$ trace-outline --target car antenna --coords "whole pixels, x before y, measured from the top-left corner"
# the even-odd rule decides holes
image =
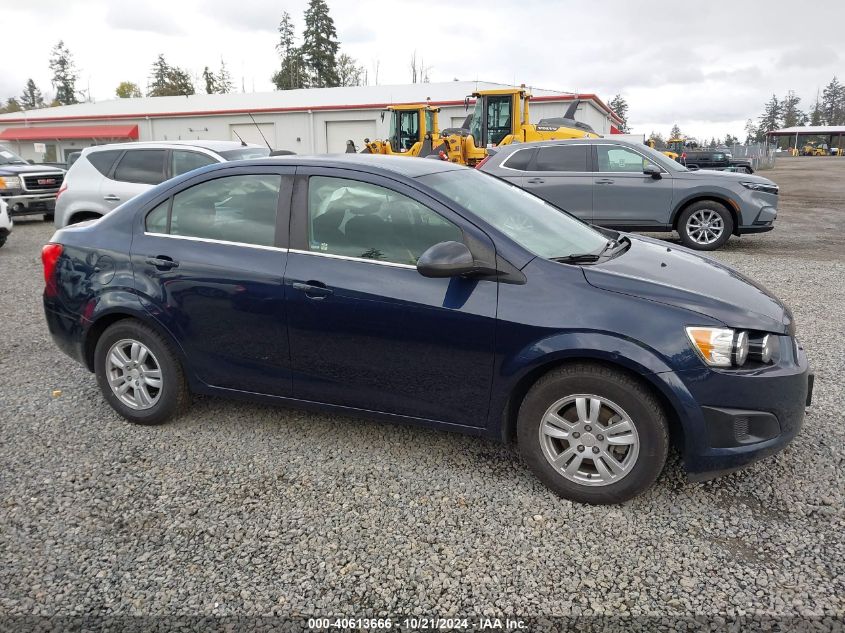
[[[248,112],[249,116],[268,148],[272,153],[273,149],[270,145],[253,116],[252,113]]]
[[[237,132],[233,129],[232,132],[238,139],[243,147],[246,147],[247,145]]]

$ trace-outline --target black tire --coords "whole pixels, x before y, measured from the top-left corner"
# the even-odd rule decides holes
[[[676,227],[682,243],[689,248],[696,250],[711,251],[719,249],[729,240],[734,228],[734,222],[731,214],[723,204],[715,201],[703,200],[690,205],[682,211],[678,218]],[[703,243],[695,239],[689,232],[688,223],[691,217],[698,212],[709,212],[713,212],[721,218],[722,226],[722,231],[717,240],[710,243]]]
[[[145,425],[154,425],[163,423],[178,416],[190,405],[190,394],[182,367],[170,343],[150,327],[134,319],[125,319],[117,322],[106,329],[98,340],[95,351],[95,370],[98,384],[107,402],[121,415],[130,422]],[[109,384],[106,363],[106,356],[113,345],[123,339],[135,340],[147,347],[156,360],[161,372],[161,386],[157,402],[147,409],[138,410],[124,404],[114,392]]]
[[[0,247],[4,246],[7,240],[7,236],[2,236],[4,237],[0,237]]]
[[[553,491],[562,497],[573,501],[590,504],[618,504],[639,495],[653,484],[663,469],[667,457],[669,441],[667,421],[661,406],[652,393],[644,386],[624,373],[601,365],[586,363],[577,363],[551,371],[539,379],[528,392],[521,405],[518,416],[517,429],[518,446],[524,460],[539,479]],[[568,479],[554,467],[544,453],[540,438],[540,429],[547,410],[561,399],[576,394],[589,394],[615,403],[626,412],[636,430],[639,440],[639,451],[628,472],[617,481],[598,486],[585,485]]]

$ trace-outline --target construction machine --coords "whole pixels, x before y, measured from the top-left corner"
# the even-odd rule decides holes
[[[657,150],[659,151],[671,159],[677,161],[679,154],[673,151],[667,149],[665,150]],[[645,141],[645,144],[652,149],[656,149],[656,144],[654,138],[650,138]]]
[[[365,147],[361,153],[365,153],[419,157],[425,157],[444,148],[440,138],[438,119],[439,108],[426,104],[407,104],[390,106],[382,113],[382,121],[386,113],[390,115],[389,137],[385,140],[364,140]]]
[[[487,156],[486,148],[518,142],[530,142],[588,137],[595,138],[600,137],[589,125],[573,120],[578,101],[573,102],[563,117],[543,119],[536,124],[530,123],[529,110],[530,93],[523,87],[478,91],[467,97],[465,103],[468,108],[470,98],[475,98],[475,108],[461,129],[449,129],[440,135],[445,147],[441,156],[452,162],[474,166]]]

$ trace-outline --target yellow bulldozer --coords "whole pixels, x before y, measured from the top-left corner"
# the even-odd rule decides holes
[[[475,98],[475,107],[462,128],[447,130],[440,135],[445,147],[444,152],[447,160],[471,166],[476,165],[487,156],[487,148],[518,142],[530,142],[588,137],[595,138],[600,137],[589,125],[573,120],[578,101],[573,102],[563,117],[543,119],[536,124],[530,123],[529,108],[530,95],[524,87],[473,92],[465,101],[468,108],[470,98]]]
[[[382,121],[385,115],[390,114],[390,125],[388,138],[384,140],[364,140],[364,148],[361,153],[366,153],[415,157],[425,157],[444,148],[440,138],[438,119],[439,108],[426,104],[406,104],[390,106],[382,113]],[[348,152],[355,152],[354,143],[347,142]]]

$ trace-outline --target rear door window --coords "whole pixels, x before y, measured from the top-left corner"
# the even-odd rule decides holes
[[[589,145],[558,145],[556,146],[548,146],[539,148],[533,171],[576,172],[588,172]]]
[[[199,152],[180,150],[173,150],[171,161],[171,175],[174,177],[205,166],[219,162],[211,156]]]
[[[535,147],[534,149],[527,149],[516,151],[504,162],[503,167],[523,171],[527,170],[531,161],[537,151]]]
[[[165,164],[166,150],[128,150],[120,160],[115,170],[114,180],[125,182],[154,185],[161,183],[165,178]]]
[[[103,151],[93,152],[87,155],[88,162],[96,168],[98,172],[105,176],[107,176],[115,162],[122,152],[122,150],[105,150]]]

